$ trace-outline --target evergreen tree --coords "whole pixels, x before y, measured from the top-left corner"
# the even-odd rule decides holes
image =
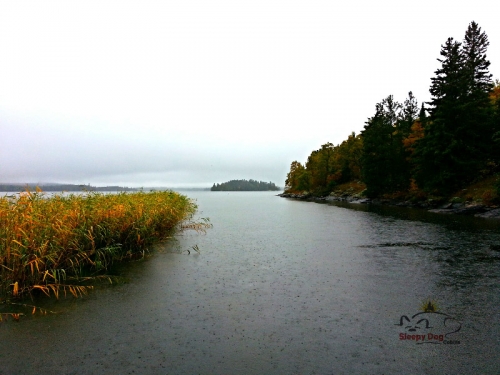
[[[380,166],[388,161],[388,157],[382,153],[379,147],[380,144],[385,143],[385,139],[388,135],[387,131],[383,132],[384,128],[383,118],[381,105],[379,102],[376,106],[376,112],[374,116],[368,119],[362,133],[363,141],[362,174],[363,180],[367,186],[367,196],[373,197],[384,191],[384,182],[379,175]]]
[[[463,68],[464,64],[463,55],[460,51],[460,43],[448,38],[441,51],[442,59],[438,59],[442,65],[436,72],[436,76],[431,79],[432,83],[430,90],[432,97],[429,108],[430,116],[429,120],[424,128],[425,137],[416,143],[415,156],[417,165],[415,177],[418,185],[430,191],[441,192],[448,192],[461,184],[464,178],[474,170],[466,141],[462,137],[458,137],[457,130],[461,125],[466,94]]]
[[[366,126],[362,132],[363,144],[362,169],[363,180],[367,186],[367,195],[373,197],[383,193],[387,193],[392,192],[400,188],[398,175],[399,169],[397,163],[397,159],[399,155],[400,141],[395,135],[396,125],[399,118],[399,113],[401,108],[401,104],[395,101],[391,95],[376,105],[376,114],[366,122]]]
[[[491,156],[493,144],[493,119],[494,111],[490,101],[489,95],[493,87],[492,75],[489,73],[488,68],[490,64],[486,57],[486,53],[489,43],[487,35],[482,31],[478,24],[473,21],[469,25],[464,38],[462,52],[464,56],[464,73],[466,84],[467,99],[464,110],[465,116],[461,130],[464,137],[469,137],[474,136],[474,138],[470,138],[471,143],[476,142],[473,146],[476,149],[478,161],[481,165]]]
[[[492,120],[493,127],[493,131],[492,129],[493,135],[493,146],[492,159],[496,164],[498,169],[500,165],[500,81],[497,80],[494,88],[490,94],[494,109],[493,122]]]
[[[488,72],[489,63],[486,59],[486,50],[489,43],[486,34],[472,21],[467,30],[463,45],[449,38],[442,47],[440,61],[442,65],[436,72],[436,76],[432,78],[430,91],[432,98],[429,104],[430,117],[424,127],[425,135],[416,145],[415,156],[417,167],[415,176],[419,185],[429,191],[445,194],[459,188],[474,179],[484,166],[487,158],[492,156],[493,144],[492,108],[488,96],[491,89],[491,76]]]
[[[418,117],[419,122],[421,123],[424,128],[427,121],[427,116],[425,107],[424,103],[422,103],[420,111]]]
[[[419,113],[418,102],[411,91],[408,94],[408,98],[406,99],[402,108],[400,121],[398,123],[398,129],[402,136],[404,138],[408,137],[411,132],[411,127],[416,119]],[[422,108],[419,112],[422,113],[423,107],[422,103]]]
[[[470,23],[464,38],[462,52],[464,56],[465,65],[464,68],[468,81],[468,94],[478,94],[480,100],[489,93],[493,86],[492,75],[489,73],[488,68],[490,64],[486,57],[486,53],[489,43],[487,35],[483,32],[481,32],[481,28],[474,21]]]
[[[441,119],[444,115],[452,116],[453,112],[454,104],[462,100],[465,93],[463,74],[463,55],[460,51],[461,44],[452,38],[448,38],[440,53],[443,58],[438,60],[443,65],[435,72],[436,76],[431,78],[431,83],[430,92],[432,96],[429,109],[430,114],[433,121],[438,118]]]

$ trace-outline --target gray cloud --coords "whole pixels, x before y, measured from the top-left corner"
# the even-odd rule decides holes
[[[394,0],[351,2],[230,1],[221,0],[218,7],[204,0],[146,2],[139,8],[132,2],[122,2],[118,8],[113,3],[85,2],[76,10],[65,2],[34,3],[12,2],[0,5],[0,140],[0,182],[54,182],[131,185],[204,186],[239,178],[270,180],[282,186],[292,160],[305,162],[310,152],[327,142],[340,143],[353,131],[360,133],[367,118],[374,114],[375,104],[391,93],[402,102],[410,89],[420,102],[429,100],[428,87],[438,63],[440,45],[451,35],[460,41],[471,18],[469,7],[450,0],[439,2],[424,0],[410,12]],[[492,73],[498,72],[500,57],[500,26],[497,15],[488,7],[476,7],[474,17],[488,35],[491,44],[488,52]]]

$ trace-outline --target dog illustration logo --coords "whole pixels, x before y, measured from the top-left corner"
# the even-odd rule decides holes
[[[421,311],[411,316],[403,315],[400,317],[399,322],[396,326],[404,327],[404,332],[399,333],[399,340],[412,341],[418,344],[460,344],[457,334],[463,325],[459,321],[448,314],[438,311],[438,306],[433,300],[427,300],[421,306]]]

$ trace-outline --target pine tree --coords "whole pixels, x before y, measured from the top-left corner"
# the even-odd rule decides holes
[[[493,131],[492,129],[493,134],[492,138],[493,142],[493,147],[492,158],[496,165],[500,167],[500,81],[497,79],[495,86],[492,91],[490,95],[493,104],[494,110],[493,119],[492,124],[493,122]]]
[[[376,112],[374,116],[368,119],[362,132],[363,142],[362,171],[362,176],[367,188],[367,196],[374,197],[383,192],[384,188],[384,179],[382,179],[379,172],[380,166],[388,161],[388,157],[383,153],[381,151],[379,147],[381,144],[385,144],[385,138],[389,135],[387,131],[384,131],[384,124],[381,104],[379,102],[376,106]]]
[[[448,193],[463,186],[475,178],[486,163],[487,158],[492,156],[493,144],[492,108],[488,96],[491,86],[491,76],[488,72],[489,63],[486,58],[486,50],[489,43],[486,34],[472,21],[466,32],[463,45],[449,37],[441,51],[442,59],[438,59],[442,65],[433,78],[430,90],[432,97],[429,108],[430,116],[424,128],[426,136],[417,143],[415,155],[416,165],[416,179],[419,185],[427,190],[442,194]]]
[[[459,153],[465,151],[466,146],[461,139],[455,136],[456,130],[460,125],[460,121],[463,117],[463,111],[465,95],[465,91],[463,76],[463,56],[460,52],[460,43],[449,38],[440,52],[444,59],[438,59],[442,64],[441,68],[436,71],[436,77],[433,76],[430,91],[432,98],[429,109],[430,117],[424,129],[425,137],[417,144],[416,155],[420,162],[420,169],[416,176],[417,183],[422,187],[435,192],[447,192],[457,187],[466,175],[465,171],[472,169],[464,167]]]
[[[419,122],[421,123],[424,128],[427,121],[427,115],[424,103],[422,103],[420,111],[418,117]]]
[[[449,116],[453,117],[453,112],[454,104],[464,97],[465,92],[463,74],[463,55],[460,51],[461,44],[452,38],[448,38],[440,53],[443,58],[438,60],[443,66],[436,71],[436,77],[431,77],[431,83],[430,92],[432,96],[432,100],[428,104],[430,105],[429,110],[432,120],[441,119],[445,116]]]
[[[398,123],[398,129],[401,134],[404,138],[408,137],[411,131],[411,127],[416,119],[419,112],[418,103],[411,90],[408,94],[408,97],[405,101],[402,108],[400,121]]]
[[[389,193],[400,189],[399,178],[398,174],[399,170],[398,160],[400,144],[400,139],[395,135],[396,126],[401,108],[401,104],[395,101],[391,95],[376,105],[376,114],[371,118],[369,118],[362,132],[363,145],[362,172],[363,180],[367,186],[367,195],[373,197],[385,193]]]
[[[430,90],[432,97],[429,108],[430,117],[424,128],[425,136],[417,143],[414,155],[417,163],[415,178],[419,186],[436,193],[444,193],[452,190],[459,186],[475,168],[471,161],[470,149],[467,144],[467,140],[460,136],[458,130],[463,126],[464,109],[467,102],[466,97],[466,82],[464,78],[464,56],[460,50],[460,43],[448,38],[441,50],[442,59],[438,59],[442,65],[436,72],[436,76],[431,79],[432,83]]]
[[[484,97],[484,92],[487,95],[493,86],[492,77],[488,70],[490,63],[486,57],[486,52],[489,45],[488,37],[474,21],[472,21],[469,26],[466,32],[463,43],[462,53],[464,56],[465,64],[464,69],[468,79],[468,90],[469,94],[480,94],[481,98]]]
[[[492,75],[489,73],[488,68],[490,64],[486,57],[486,53],[489,43],[487,35],[482,31],[478,24],[473,21],[469,25],[464,38],[462,51],[464,62],[464,73],[466,84],[467,102],[464,108],[464,113],[465,117],[462,126],[460,130],[463,137],[468,137],[473,146],[476,150],[478,162],[482,164],[490,157],[492,153],[494,128],[493,121],[494,111],[490,101],[489,95],[493,87]]]

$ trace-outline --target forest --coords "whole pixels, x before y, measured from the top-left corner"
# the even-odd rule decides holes
[[[353,133],[339,145],[326,143],[310,154],[305,164],[293,160],[286,180],[285,192],[305,192],[318,196],[324,196],[335,190],[339,185],[355,180],[366,185],[365,196],[373,198],[387,196],[405,198],[430,196],[445,197],[481,179],[500,175],[500,81],[493,82],[486,53],[489,43],[486,33],[474,21],[469,24],[462,43],[449,37],[441,47],[439,62],[441,66],[436,70],[430,88],[431,100],[419,105],[411,90],[403,103],[396,101],[391,94],[375,105],[375,114],[368,118],[360,134]],[[495,196],[500,196],[500,183],[497,177]]]
[[[211,191],[277,191],[281,189],[271,182],[270,183],[249,179],[251,180],[231,180],[227,182],[220,184],[217,183],[212,186]]]

